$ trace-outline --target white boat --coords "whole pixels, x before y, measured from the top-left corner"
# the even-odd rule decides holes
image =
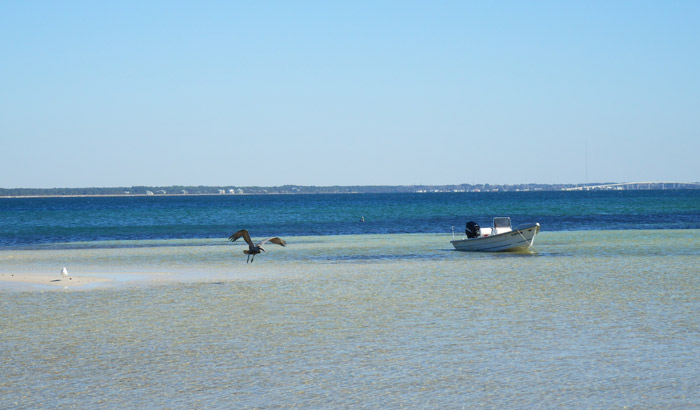
[[[511,225],[511,221],[509,217],[496,217],[493,221],[493,228],[480,228],[475,222],[468,222],[465,233],[468,237],[460,239],[453,239],[451,242],[457,251],[481,251],[485,252],[506,251],[522,251],[527,250],[533,245],[535,237],[540,229],[539,223],[520,224],[517,228],[513,229]]]

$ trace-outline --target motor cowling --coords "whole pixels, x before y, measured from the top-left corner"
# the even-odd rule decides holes
[[[466,229],[465,231],[467,238],[476,238],[480,236],[480,226],[475,222],[471,221],[466,223]]]

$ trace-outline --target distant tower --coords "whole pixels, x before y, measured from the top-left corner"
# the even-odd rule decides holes
[[[588,185],[588,148],[587,150],[588,144],[586,139],[585,146],[585,185]]]

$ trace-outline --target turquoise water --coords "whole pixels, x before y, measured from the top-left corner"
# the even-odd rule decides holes
[[[55,275],[66,265],[73,277],[97,277],[108,281],[65,287],[0,282],[0,409],[73,408],[108,409],[351,408],[621,408],[654,409],[700,408],[700,191],[627,191],[623,192],[563,192],[265,196],[0,199],[0,279],[9,275]],[[488,226],[493,216],[511,216],[514,223],[541,222],[533,253],[460,253],[450,247],[452,225],[459,236],[469,219]],[[244,244],[227,242],[227,235],[245,226],[257,239],[278,234],[289,242],[286,248],[272,245],[251,264],[245,264]]]
[[[161,239],[51,244],[0,250],[0,272],[57,273],[66,264],[73,275],[101,275],[115,282],[83,291],[72,288],[52,290],[41,288],[0,290],[0,408],[182,409],[203,408],[564,408],[699,408],[700,404],[700,233],[697,229],[546,231],[546,225],[535,241],[536,253],[497,254],[463,253],[451,250],[448,233],[291,236],[288,247],[271,247],[252,264],[245,264],[244,247],[219,238]]]

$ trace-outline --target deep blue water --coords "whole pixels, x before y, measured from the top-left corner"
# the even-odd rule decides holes
[[[547,231],[643,229],[700,229],[700,190],[667,190],[663,191],[627,191],[472,193],[390,194],[187,196],[56,198],[0,198],[0,247],[20,247],[51,243],[110,240],[177,239],[226,237],[239,228],[247,228],[257,237],[270,235],[291,236],[358,234],[420,233],[450,232],[452,226],[461,233],[466,221],[473,220],[483,225],[490,225],[493,216],[510,216],[514,225],[529,222],[539,222]]]

